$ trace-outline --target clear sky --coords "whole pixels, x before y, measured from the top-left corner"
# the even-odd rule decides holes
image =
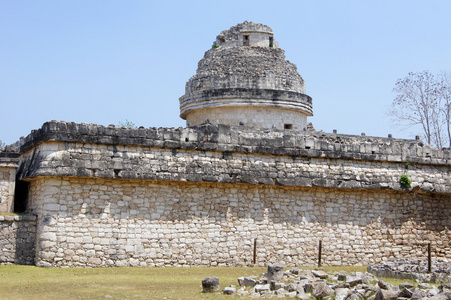
[[[26,1],[0,0],[0,140],[9,144],[37,129],[46,121],[59,120],[109,125],[128,120],[145,127],[185,127],[185,123],[179,116],[179,97],[183,95],[186,81],[195,73],[198,63],[220,32],[246,20],[265,24],[273,28],[275,39],[285,51],[287,59],[296,64],[306,83],[307,94],[313,98],[314,116],[309,119],[316,129],[331,132],[335,128],[340,133],[380,136],[408,137],[420,133],[412,129],[403,133],[390,122],[387,110],[394,96],[392,90],[397,79],[404,77],[411,71],[416,72],[428,70],[434,73],[451,70],[451,1],[416,1],[412,0],[382,1],[265,1],[261,0],[155,1],[78,0],[50,1],[40,0]]]

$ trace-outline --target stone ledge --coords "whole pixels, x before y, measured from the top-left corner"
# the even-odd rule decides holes
[[[36,217],[38,216],[30,214],[22,215],[8,214],[4,215],[0,214],[0,221],[5,221],[9,222],[18,221],[34,221],[38,218]]]
[[[202,151],[211,151],[253,153],[299,157],[310,157],[370,161],[385,161],[389,162],[447,166],[451,166],[451,150],[439,150],[416,140],[411,140],[338,134],[332,134],[314,131],[267,130],[241,126],[235,126],[204,124],[186,128],[128,128],[81,123],[63,122],[45,122],[40,129],[33,131],[14,145],[19,152],[23,152],[39,143],[46,141],[53,141],[115,145],[133,145],[147,147],[159,147],[173,149],[190,149]]]
[[[16,168],[19,161],[19,155],[21,155],[17,152],[5,151],[0,151],[0,167],[11,167]]]
[[[230,88],[228,89],[205,90],[188,94],[180,98],[181,118],[185,119],[188,112],[199,109],[206,108],[210,108],[230,106],[273,107],[302,111],[307,115],[313,116],[312,105],[312,99],[307,95],[300,93],[288,91],[272,90],[242,89]],[[245,102],[241,98],[246,98]]]

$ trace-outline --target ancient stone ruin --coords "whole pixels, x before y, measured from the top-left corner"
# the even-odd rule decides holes
[[[406,281],[396,286],[379,279],[372,274],[367,272],[327,272],[320,270],[305,270],[294,268],[284,272],[283,266],[279,265],[269,265],[267,273],[257,276],[241,277],[237,279],[237,285],[230,286],[223,289],[222,293],[229,295],[235,295],[246,296],[254,298],[294,298],[306,300],[321,299],[350,300],[361,300],[365,299],[372,300],[381,300],[385,299],[402,300],[410,299],[414,300],[425,299],[431,299],[442,300],[451,299],[451,284],[442,284],[438,286],[428,284],[420,281],[416,286]],[[215,277],[216,287],[215,292],[220,290],[219,278]],[[204,292],[214,292],[209,290],[204,290]]]
[[[429,273],[428,261],[423,259],[390,259],[392,260],[387,260],[375,265],[368,266],[368,272],[381,277],[388,277],[404,279],[413,279],[419,282],[450,283],[451,283],[451,261],[431,261],[431,269]]]
[[[198,125],[206,122],[218,124],[242,125],[256,127],[303,130],[307,127],[307,116],[312,116],[312,99],[305,92],[305,84],[295,65],[285,59],[284,51],[278,47],[278,43],[274,41],[274,35],[271,27],[251,22],[244,22],[222,32],[216,39],[214,47],[205,53],[204,57],[200,60],[196,74],[187,82],[185,95],[180,98],[181,117],[187,121],[187,125]]]
[[[390,258],[423,258],[426,254],[425,245],[432,243],[432,257],[438,260],[451,259],[451,199],[451,151],[434,148],[418,140],[350,135],[317,131],[306,120],[313,113],[312,100],[306,93],[304,81],[294,65],[286,60],[271,28],[265,25],[245,21],[222,32],[201,60],[196,74],[187,82],[185,93],[180,99],[180,116],[187,120],[187,128],[131,128],[59,121],[47,122],[0,153],[0,263],[23,263],[49,267],[182,266],[232,266],[265,265],[283,261],[288,266],[317,264],[318,242],[322,240],[322,265],[371,265]],[[413,181],[410,186],[401,186],[400,177],[406,174]]]

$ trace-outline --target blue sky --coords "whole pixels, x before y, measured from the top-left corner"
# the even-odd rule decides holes
[[[185,127],[185,122],[179,118],[178,98],[184,94],[185,83],[195,72],[199,61],[221,31],[246,20],[265,24],[273,28],[276,40],[285,51],[287,59],[296,64],[306,83],[307,94],[313,98],[314,116],[309,119],[317,129],[329,132],[336,128],[341,133],[380,136],[410,137],[420,132],[413,128],[402,132],[391,123],[386,111],[394,97],[392,90],[397,79],[404,77],[411,71],[416,72],[428,70],[434,73],[451,70],[451,1],[255,1],[251,0],[205,1],[119,1],[113,0],[17,1],[0,0],[0,139],[9,145],[50,119],[108,125],[127,120],[146,127]]]

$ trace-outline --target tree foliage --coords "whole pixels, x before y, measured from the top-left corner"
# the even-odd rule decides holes
[[[390,111],[393,120],[396,124],[403,125],[407,127],[420,126],[422,130],[422,136],[427,143],[435,146],[440,149],[444,147],[451,147],[451,130],[450,126],[451,116],[451,87],[450,74],[443,72],[435,76],[427,71],[417,73],[410,72],[405,78],[397,80],[394,90],[397,95],[393,101]]]

